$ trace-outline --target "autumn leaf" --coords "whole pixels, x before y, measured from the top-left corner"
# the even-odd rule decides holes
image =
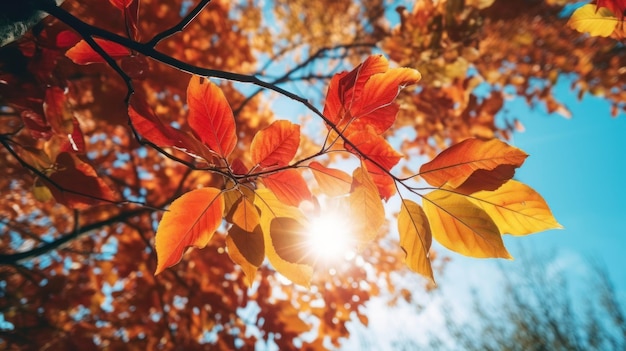
[[[296,153],[300,142],[300,126],[285,120],[280,120],[274,122],[269,126],[255,135],[251,143],[250,149],[252,162],[256,165],[263,167],[278,167],[287,165],[292,160]]]
[[[109,0],[110,3],[114,6],[121,10],[123,10],[129,6],[135,0]]]
[[[404,261],[411,270],[424,276],[434,282],[434,278],[429,256],[429,253],[432,242],[432,236],[430,226],[423,209],[416,203],[410,200],[403,200],[397,221],[401,247],[405,254]]]
[[[364,130],[350,135],[348,140],[358,149],[355,149],[351,146],[346,144],[346,149],[364,160],[365,166],[377,187],[381,197],[387,200],[395,194],[395,184],[393,178],[387,173],[397,164],[402,157],[402,155],[392,148],[390,144],[381,136],[374,134],[368,130]]]
[[[575,10],[568,21],[568,25],[572,28],[580,32],[587,32],[593,36],[598,36],[607,37],[611,35],[620,21],[607,7],[597,7],[593,4],[586,4]]]
[[[302,201],[311,199],[311,194],[306,182],[298,170],[294,169],[287,169],[261,178],[264,185],[274,193],[278,199],[288,205],[295,206],[297,207]]]
[[[54,132],[65,135],[73,133],[73,123],[74,117],[70,107],[67,103],[67,100],[64,89],[57,87],[49,87],[45,93],[45,97],[43,106],[46,119]]]
[[[597,0],[597,9],[606,8],[611,11],[617,17],[621,18],[622,20],[626,11],[626,0]]]
[[[186,193],[174,201],[161,220],[157,229],[155,240],[155,247],[157,255],[157,267],[154,275],[161,273],[164,269],[174,265],[180,261],[186,248],[192,246],[198,248],[205,247],[221,223],[224,210],[224,199],[219,189],[213,188],[199,188]]]
[[[475,190],[494,190],[513,176],[513,170],[521,166],[528,155],[521,150],[496,139],[485,141],[478,139],[470,138],[452,146],[442,152],[429,162],[422,165],[419,174],[430,184],[436,187],[441,187],[445,185],[451,188],[459,188],[466,182]],[[475,189],[480,187],[482,183],[483,189]]]
[[[225,159],[235,148],[237,141],[234,116],[229,104],[220,88],[209,80],[198,76],[192,76],[187,89],[187,100],[189,108],[188,123],[196,135],[212,150]]]
[[[383,205],[376,186],[373,182],[368,173],[364,168],[360,167],[353,172],[353,178],[352,191],[349,196],[349,200],[351,212],[357,227],[354,231],[358,240],[361,245],[372,241],[377,237],[379,228],[385,223],[385,214]]]
[[[141,136],[157,146],[162,147],[173,147],[195,157],[199,157],[208,161],[212,159],[212,156],[203,144],[190,134],[185,133],[161,121],[147,104],[142,97],[132,95],[128,109],[128,113],[134,129]]]
[[[60,151],[63,152],[86,153],[86,147],[84,137],[78,121],[74,116],[72,119],[72,132],[67,134],[63,138],[63,142],[60,148]]]
[[[329,196],[340,196],[349,193],[351,187],[352,179],[350,175],[340,170],[326,167],[319,163],[314,161],[309,164],[309,167],[312,171],[313,175],[317,182],[321,190],[321,192]]]
[[[261,227],[263,232],[265,249],[265,254],[273,268],[278,272],[294,283],[307,287],[310,285],[310,281],[313,273],[312,265],[292,263],[282,258],[277,252],[270,234],[271,222],[276,218],[290,218],[302,223],[306,223],[306,219],[299,209],[285,204],[281,201],[268,189],[257,189],[254,203],[260,211],[261,215]]]
[[[528,186],[520,182],[514,180],[510,180],[495,191],[483,191],[472,194],[468,199],[481,208],[491,217],[497,226],[501,234],[524,235],[538,232],[550,229],[559,229],[563,227],[556,221],[547,204],[541,195]]]
[[[417,70],[406,68],[399,68],[389,69],[389,64],[386,58],[381,55],[371,56],[349,73],[341,73],[334,76],[329,85],[323,114],[346,135],[368,126],[374,129],[376,133],[381,134],[393,125],[399,107],[393,101],[396,97],[400,89],[406,85],[414,84],[422,78]]]
[[[246,197],[242,196],[238,202],[234,211],[232,218],[232,223],[236,225],[246,232],[251,232],[259,225],[260,217],[257,209],[251,201]]]
[[[311,248],[306,245],[307,240],[305,235],[306,227],[300,222],[292,218],[286,217],[277,217],[271,220],[270,227],[270,233],[271,239],[277,254],[284,260],[291,263],[298,264],[315,265],[315,260]]]
[[[106,62],[102,56],[91,48],[91,47],[85,40],[81,40],[66,52],[66,56],[72,60],[75,64],[84,65],[94,63],[101,63]],[[126,57],[130,55],[130,50],[120,44],[102,39],[96,38],[95,41],[111,58],[116,59]]]
[[[243,229],[234,224],[229,230],[226,239],[226,245],[229,256],[236,264],[240,265],[246,277],[246,283],[250,288],[258,267],[262,264],[265,257],[264,239],[262,231],[260,226],[256,226],[253,230],[249,231]]]
[[[433,237],[446,248],[467,256],[481,258],[493,257],[498,258],[511,258],[504,245],[499,229],[489,215],[481,208],[471,202],[466,196],[443,190],[435,190],[424,196],[423,207],[431,228]]]
[[[66,152],[62,152],[57,156],[55,164],[56,171],[49,176],[51,183],[42,179],[43,183],[47,185],[55,199],[59,202],[69,207],[77,209],[85,209],[91,206],[115,200],[116,196],[109,186],[101,179],[92,166],[81,160],[78,156]]]

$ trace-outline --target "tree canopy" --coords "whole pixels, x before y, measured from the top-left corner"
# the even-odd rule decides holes
[[[528,155],[505,141],[524,126],[504,109],[506,97],[517,96],[567,118],[571,113],[551,92],[560,75],[573,75],[577,94],[601,94],[612,103],[615,116],[623,110],[624,50],[620,42],[623,7],[620,1],[599,1],[570,14],[563,10],[568,1],[427,0],[394,5],[380,0],[348,1],[239,1],[111,0],[107,2],[31,0],[9,6],[0,24],[15,35],[3,36],[0,51],[0,151],[3,175],[0,179],[0,313],[1,345],[9,349],[204,349],[209,345],[225,349],[253,349],[257,343],[275,344],[281,349],[322,349],[339,345],[351,320],[367,325],[366,301],[386,290],[410,298],[410,291],[394,292],[392,274],[421,274],[426,290],[434,287],[437,272],[445,263],[431,247],[433,238],[449,250],[468,256],[510,258],[501,235],[524,235],[560,227],[540,194],[512,177]],[[288,101],[299,105],[304,112],[292,113]]]

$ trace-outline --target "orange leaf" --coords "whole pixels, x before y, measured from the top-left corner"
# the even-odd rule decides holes
[[[373,182],[376,186],[379,194],[382,199],[386,201],[390,199],[396,192],[396,187],[395,180],[388,174],[383,171],[372,163],[368,161],[364,161],[364,166]]]
[[[352,179],[350,175],[340,170],[326,167],[319,163],[314,161],[309,164],[309,166],[322,192],[329,196],[340,196],[349,193],[352,181]]]
[[[257,189],[254,204],[260,209],[261,215],[261,226],[264,236],[265,254],[272,266],[281,274],[296,284],[302,285],[308,288],[313,272],[312,266],[304,264],[298,264],[289,262],[283,259],[276,251],[270,233],[270,229],[272,220],[279,217],[284,218],[292,218],[302,223],[306,223],[306,219],[299,209],[285,204],[276,198],[276,196],[268,189]]]
[[[209,80],[198,76],[193,76],[189,83],[187,91],[187,100],[189,107],[188,123],[196,135],[212,150],[225,159],[234,150],[237,140],[234,116],[229,104],[220,88]]]
[[[169,209],[163,216],[158,227],[155,240],[155,247],[157,255],[157,266],[155,276],[166,268],[174,265],[180,261],[186,248],[192,246],[199,248],[205,247],[222,222],[222,216],[224,209],[224,199],[219,189],[213,188],[203,188],[190,191],[173,201]]]
[[[467,256],[482,258],[490,257],[511,258],[503,243],[498,227],[485,211],[471,202],[466,196],[442,190],[436,190],[424,196],[423,207],[430,224],[432,234],[437,241],[447,248],[454,251]]]
[[[379,229],[385,222],[385,214],[383,204],[376,187],[369,175],[363,168],[357,168],[353,174],[352,192],[350,193],[349,198],[351,213],[357,226],[354,231],[360,244],[369,243],[377,237]]]
[[[64,89],[58,87],[51,87],[46,89],[44,102],[43,106],[46,119],[52,128],[53,131],[59,134],[71,134],[73,131],[73,121],[74,117],[66,98]]]
[[[262,178],[263,184],[273,192],[278,199],[289,205],[297,207],[302,201],[311,199],[311,194],[306,182],[298,170],[292,169],[287,169]]]
[[[481,184],[485,186],[481,190],[497,188],[509,179],[513,175],[510,170],[521,166],[528,155],[521,150],[496,139],[486,141],[470,138],[452,146],[442,152],[429,162],[422,165],[419,174],[430,184],[437,187],[448,186],[452,188],[461,187],[466,181],[470,182],[472,190],[476,190]],[[506,167],[498,167],[502,165],[509,165]],[[485,170],[482,172],[475,172],[478,170]]]
[[[44,181],[57,201],[69,207],[79,209],[84,209],[90,206],[109,201],[114,201],[116,197],[114,193],[109,187],[98,175],[92,166],[78,158],[76,155],[63,152],[56,157],[56,172],[50,175],[50,180],[55,184],[62,188],[61,190],[49,182]]]
[[[514,180],[510,180],[495,191],[483,191],[473,194],[469,197],[470,201],[484,210],[492,218],[502,234],[506,233],[514,235],[524,235],[550,229],[559,229],[563,227],[556,221],[547,204],[540,194],[528,186],[520,182]]]
[[[422,207],[410,200],[403,200],[400,212],[397,221],[401,247],[405,254],[404,261],[411,270],[428,278],[434,283],[433,272],[429,256],[429,253],[432,242],[432,236],[430,226]]]
[[[66,56],[72,60],[75,64],[84,65],[94,63],[101,63],[106,62],[102,56],[91,48],[91,47],[85,40],[81,40],[66,52]],[[97,44],[113,59],[117,59],[129,56],[130,54],[130,50],[120,44],[102,39],[94,39]]]
[[[300,126],[285,120],[280,120],[274,122],[269,126],[255,135],[251,144],[251,157],[254,164],[263,167],[267,167],[274,166],[278,167],[287,165],[292,160],[296,153],[300,142]]]
[[[232,218],[232,222],[243,230],[247,232],[252,232],[259,223],[260,219],[259,214],[257,209],[250,200],[243,196],[242,196],[236,207]]]

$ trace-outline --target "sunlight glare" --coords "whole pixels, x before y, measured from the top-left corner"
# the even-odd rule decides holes
[[[352,226],[348,217],[333,213],[325,213],[320,216],[312,219],[308,232],[308,244],[318,261],[334,261],[353,256],[352,251],[354,247],[354,237],[352,231]]]

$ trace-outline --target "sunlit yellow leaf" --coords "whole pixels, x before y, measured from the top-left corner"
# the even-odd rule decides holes
[[[257,269],[262,263],[265,257],[264,240],[260,226],[258,226],[252,231],[246,231],[234,224],[230,229],[226,238],[226,244],[229,256],[236,264],[240,265],[245,275],[245,281],[248,286],[253,282]]]
[[[433,273],[429,257],[429,252],[432,242],[432,236],[430,226],[423,209],[416,203],[410,200],[403,200],[397,221],[401,247],[405,254],[404,261],[410,269],[434,281]]]
[[[385,223],[385,214],[382,202],[376,186],[370,177],[369,173],[361,167],[355,170],[353,174],[353,189],[349,197],[351,212],[357,227],[355,231],[358,241],[362,244],[368,243],[375,239],[381,226]]]
[[[469,198],[471,202],[482,208],[493,220],[502,234],[522,235],[534,233],[550,229],[557,229],[563,227],[556,221],[547,204],[540,194],[528,186],[517,181],[511,180],[495,191],[483,191],[475,193]]]
[[[597,8],[595,4],[586,4],[574,11],[567,24],[572,28],[580,32],[587,32],[593,36],[599,36],[606,37],[611,35],[615,29],[619,21],[609,9],[605,8]]]
[[[443,190],[436,190],[424,196],[423,207],[430,224],[432,234],[437,241],[449,249],[467,256],[482,258],[492,257],[511,258],[503,243],[498,227],[484,210],[469,201],[466,196]]]
[[[265,252],[266,256],[273,267],[281,274],[294,283],[308,287],[309,286],[313,271],[312,266],[301,264],[292,263],[285,260],[278,255],[272,241],[270,234],[270,228],[272,220],[279,217],[286,218],[291,218],[299,221],[304,224],[307,220],[298,208],[286,205],[282,202],[268,189],[257,189],[255,193],[254,203],[260,211],[260,222],[264,238]]]

